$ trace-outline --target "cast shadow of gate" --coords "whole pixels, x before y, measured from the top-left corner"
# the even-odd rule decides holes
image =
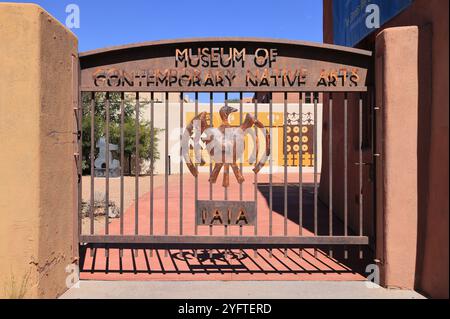
[[[125,245],[120,246],[107,246],[107,254],[104,247],[81,247],[80,272],[91,274],[139,274],[150,275],[166,275],[167,279],[187,279],[194,280],[199,277],[206,279],[216,277],[216,275],[237,275],[238,279],[250,275],[249,279],[261,280],[282,279],[279,275],[288,275],[288,279],[313,278],[309,275],[326,275],[330,279],[361,280],[366,276],[365,269],[368,264],[372,263],[370,250],[364,248],[364,259],[359,259],[359,247],[348,247],[348,259],[344,255],[344,246],[333,247],[333,256],[329,255],[329,247],[321,247],[320,249],[306,248],[301,249],[287,248],[247,249],[242,250],[238,249],[227,250],[221,249],[155,249],[144,244]],[[303,193],[303,229],[314,232],[314,195],[312,185],[305,183]],[[297,224],[299,220],[299,190],[298,185],[288,185],[288,197],[289,203],[287,213],[288,220]],[[284,185],[273,184],[273,213],[284,217]],[[318,201],[318,215],[319,235],[328,235],[328,208]],[[333,234],[338,235],[343,234],[343,223],[335,216],[333,222]],[[258,189],[267,201],[269,200],[269,184],[259,184]]]
[[[359,262],[361,266],[365,265],[351,254],[345,264],[334,258],[330,258],[325,251],[318,249],[316,257],[312,249],[302,249],[301,258],[298,249],[287,248],[247,250],[238,250],[226,251],[219,249],[207,250],[203,249],[195,250],[166,250],[155,250],[142,247],[137,248],[122,248],[122,258],[119,248],[109,248],[106,256],[104,248],[93,248],[93,257],[90,256],[90,248],[84,248],[80,262],[80,271],[85,273],[122,274],[145,274],[190,275],[203,274],[207,275],[222,274],[233,274],[266,275],[262,277],[253,279],[274,279],[270,275],[290,274],[295,275],[330,274],[341,275],[346,274],[353,275],[345,279],[361,279],[364,274],[364,267],[355,267]]]
[[[328,236],[330,233],[329,221],[330,217],[329,212],[329,208],[318,197],[317,204],[317,222],[314,218],[314,184],[310,183],[303,183],[302,190],[302,212],[300,213],[299,206],[300,187],[297,183],[293,184],[291,183],[287,185],[287,196],[288,200],[287,211],[287,219],[292,222],[298,225],[300,224],[300,214],[302,215],[302,224],[303,232],[307,231],[313,234],[316,221],[317,223],[317,236]],[[346,246],[338,245],[331,247],[326,247],[320,251],[325,255],[327,259],[334,260],[340,264],[344,265],[356,273],[366,276],[366,266],[373,263],[373,251],[367,246]],[[285,185],[278,183],[272,183],[272,205],[273,213],[279,215],[284,218],[284,212],[285,208],[284,201]],[[344,236],[345,232],[345,227],[343,221],[336,215],[332,213],[332,232],[333,236]],[[270,194],[270,184],[266,183],[258,183],[258,190],[263,196],[269,206]],[[348,227],[348,235],[353,236],[357,235]]]

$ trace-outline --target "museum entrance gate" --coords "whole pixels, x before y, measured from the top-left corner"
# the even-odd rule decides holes
[[[206,251],[212,259],[215,250],[239,258],[245,251],[262,249],[283,251],[294,250],[301,256],[304,249],[325,250],[332,257],[334,249],[343,249],[346,259],[350,250],[356,250],[360,259],[371,238],[372,218],[372,177],[365,161],[367,153],[372,156],[372,127],[369,95],[366,83],[370,62],[370,52],[329,46],[255,40],[249,42],[237,39],[232,41],[205,40],[161,42],[92,52],[80,56],[81,72],[80,100],[77,115],[79,130],[79,243],[82,250],[104,249],[107,257],[110,249],[146,249],[150,251],[190,250],[195,254]]]

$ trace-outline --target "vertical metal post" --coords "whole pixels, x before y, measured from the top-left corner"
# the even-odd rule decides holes
[[[124,235],[124,162],[125,164],[124,155],[124,92],[121,92],[120,95],[120,235]],[[119,258],[123,258],[123,249],[119,249]]]
[[[154,142],[155,138],[154,121],[154,92],[151,92],[151,99],[150,112],[151,124],[150,122],[151,128],[151,151],[152,153],[150,166],[150,234],[153,235],[154,231],[153,232],[154,224],[153,218],[154,216],[154,191],[153,193],[154,185]]]
[[[224,175],[229,181],[229,163],[225,162],[227,161],[227,159],[226,155],[224,159],[223,157],[224,163]],[[224,187],[224,200],[228,200],[228,186],[226,187]],[[225,106],[228,106],[228,92],[225,92]],[[226,223],[224,226],[224,234],[227,235],[228,235],[228,226]]]
[[[314,169],[314,235],[318,237],[318,170],[317,166],[318,162],[317,158],[318,152],[317,129],[318,122],[317,121],[318,117],[317,112],[317,104],[318,100],[317,93],[313,93],[314,113],[314,118],[313,141],[313,147]],[[318,249],[314,248],[314,255],[317,259],[317,250]]]
[[[213,126],[213,115],[214,117],[213,111],[214,97],[213,92],[210,92],[210,111],[209,109],[210,117],[210,128],[214,127]],[[209,199],[212,200],[213,200],[213,184],[210,180],[209,185]],[[211,156],[210,155],[209,173],[211,177],[213,169],[212,165],[212,161],[213,157]],[[212,235],[213,233],[213,225],[210,224],[209,227],[209,234]]]
[[[154,155],[155,157],[154,150],[155,133],[154,122],[154,92],[151,92],[150,97],[151,101],[150,102],[150,120],[151,142],[151,148],[150,171],[150,212],[149,216],[150,220],[149,222],[150,226],[150,235],[153,235],[154,231]],[[154,256],[153,255],[153,251],[154,250],[150,249],[150,257]]]
[[[239,122],[241,126],[243,122],[243,94],[241,91],[239,94],[240,107],[239,108]],[[239,200],[242,201],[243,199],[243,183],[239,184]],[[243,174],[243,157],[241,157],[240,160],[240,170]],[[243,227],[241,223],[239,226],[239,233],[242,237],[243,230]]]
[[[270,141],[270,147],[269,170],[269,235],[272,236],[273,234],[273,175],[272,177],[273,171],[273,116],[273,95],[271,91],[269,94],[269,119]]]
[[[254,235],[257,236],[258,234],[258,202],[257,198],[258,192],[258,175],[256,172],[254,175],[254,191],[255,213],[255,218]],[[259,148],[257,144],[258,140],[258,129],[256,125],[255,128],[255,144],[254,146],[256,150],[255,159],[255,163],[258,163],[259,152]],[[258,117],[258,102],[256,98],[255,97],[254,106],[255,118],[257,121]],[[257,251],[255,248],[254,253],[255,258],[259,257],[258,256]]]
[[[184,118],[184,94],[180,92],[180,196],[180,207],[179,205],[180,220],[179,231],[180,235],[183,235],[183,149],[182,142],[183,138]]]
[[[106,95],[105,107],[106,115],[106,123],[105,127],[106,141],[106,165],[105,178],[106,176],[105,185],[105,234],[108,235],[109,233],[109,171],[110,167],[109,163],[110,159],[109,154],[109,143],[110,137],[109,138],[110,115],[110,99],[109,92],[107,92]]]
[[[165,165],[164,188],[165,188],[164,195],[164,220],[165,224],[164,231],[164,235],[168,235],[169,228],[168,207],[168,198],[169,182],[168,178],[169,172],[169,167],[170,163],[169,162],[170,158],[168,153],[169,143],[169,92],[166,92],[165,95]],[[164,251],[164,256],[167,257],[168,253],[168,249]]]
[[[224,164],[224,170],[223,174],[225,179],[225,175],[228,179],[229,171],[229,165],[226,165],[229,163],[226,163],[226,158],[227,157],[223,158]],[[228,187],[224,187],[224,200],[228,200]],[[228,104],[228,92],[225,92],[225,105],[227,108]],[[227,225],[225,225],[225,234],[227,234],[228,228],[227,230]]]
[[[79,89],[79,80],[80,78],[78,61],[72,57],[72,67],[74,79],[73,83],[74,85],[73,90],[74,94],[73,105],[74,111],[76,115],[76,151],[78,155],[75,159],[77,174],[77,196],[76,215],[73,220],[74,221],[73,248],[73,254],[74,260],[80,261],[79,246],[79,237],[82,233],[82,210],[81,203],[82,205],[83,169],[82,165],[83,157],[83,149],[82,147],[84,135],[83,130],[83,110],[84,106],[82,100],[81,92]],[[74,69],[76,64],[76,70]]]
[[[299,128],[299,157],[298,161],[299,169],[299,236],[302,236],[303,232],[303,148],[302,150],[303,142],[302,143],[303,135],[303,101],[302,97],[303,93],[299,91],[299,118],[298,122]],[[300,247],[299,252],[299,257],[302,258],[302,250]]]
[[[287,144],[287,136],[288,106],[288,93],[284,91],[284,116],[283,139],[283,148],[284,170],[284,197],[283,201],[284,205],[284,236],[288,236],[288,167]],[[284,252],[285,257],[287,257],[287,249],[285,249]]]
[[[198,195],[198,175],[194,177],[195,187],[195,195],[194,193],[195,201],[194,218],[194,222],[196,217],[198,206],[197,207]],[[198,92],[195,92],[195,97],[194,116],[197,116],[198,114]],[[199,234],[198,233],[198,226],[196,222],[195,224],[195,235]],[[196,159],[195,162],[195,166],[198,170],[198,164]],[[195,134],[198,134],[200,132],[195,132]],[[197,250],[195,250],[195,254],[197,254]],[[194,154],[195,159],[196,158],[196,154]]]
[[[168,183],[169,183],[168,179],[169,169],[169,155],[168,153],[169,143],[169,94],[167,91],[165,94],[165,178],[164,183],[165,189],[164,208],[165,216],[164,221],[165,219],[165,229],[164,231],[165,235],[168,235],[168,229],[169,225],[168,216],[168,193],[169,187]],[[167,249],[165,252],[167,253]]]
[[[105,235],[109,235],[109,183],[110,155],[109,141],[110,141],[109,131],[110,121],[110,100],[109,91],[106,94],[106,100],[105,104],[106,112],[106,125],[105,129],[106,133],[106,170],[105,174],[106,178],[105,185],[106,190],[105,193]],[[108,259],[109,255],[109,249],[105,248],[105,255]]]
[[[139,92],[136,92],[135,119],[135,153],[136,151],[135,158],[135,235],[138,235],[139,231],[139,179],[140,167],[139,150],[140,128],[139,117],[140,109]]]
[[[243,92],[239,92],[239,122],[241,126],[243,122]],[[239,200],[242,201],[243,199],[243,185],[241,182],[239,185]],[[245,157],[241,156],[240,161],[239,168],[240,166],[240,170],[244,175],[243,166],[243,162],[244,158]],[[239,226],[239,235],[242,236],[243,234],[243,227],[241,223]],[[240,250],[239,256],[242,258],[244,253],[244,250]]]
[[[91,134],[90,157],[90,170],[91,174],[90,179],[90,234],[93,235],[95,231],[94,226],[94,208],[95,182],[95,93],[91,91],[91,103],[90,108],[91,108],[90,112],[91,118],[91,129],[90,134]]]
[[[363,107],[362,96],[360,92],[359,97],[359,236],[363,236],[363,155],[362,151],[363,143]],[[361,246],[359,248],[359,256],[362,260],[363,256],[363,252]]]
[[[124,92],[121,92],[120,111],[120,165],[121,163],[120,170],[120,225],[120,234],[123,235],[124,231],[124,165],[125,161],[124,152]]]
[[[255,236],[258,235],[258,212],[257,208],[258,200],[258,175],[256,172],[254,175],[254,192],[255,210],[256,218],[255,222],[255,226],[254,233],[255,231]],[[255,116],[256,121],[258,118],[258,102],[256,98],[255,100],[254,106]],[[255,159],[257,163],[258,161],[259,153],[258,155],[259,148],[256,146],[257,151]],[[255,125],[255,135],[257,138],[258,134],[258,129]]]
[[[333,98],[332,93],[329,93],[329,146],[328,154],[329,156],[329,211],[329,236],[333,236]],[[329,253],[330,257],[333,257],[333,251],[330,247]]]
[[[287,103],[288,95],[286,91],[284,94],[284,112],[283,143],[284,175],[284,201],[283,199],[284,205],[284,236],[287,236],[287,228],[288,206],[288,198],[287,194],[288,188],[288,182],[287,177],[288,179],[287,168],[287,119],[288,121],[287,107],[288,101]]]
[[[348,97],[346,92],[344,95],[344,236],[348,236]],[[348,251],[346,245],[344,248],[344,258],[348,260]]]

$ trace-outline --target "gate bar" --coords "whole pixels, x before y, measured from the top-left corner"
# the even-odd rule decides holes
[[[223,168],[224,180],[225,178],[228,180],[228,184],[229,186],[229,167],[230,167],[226,161],[226,158],[224,158],[223,161],[224,165]],[[225,201],[228,200],[228,185],[227,187],[224,187],[224,199]],[[224,225],[224,235],[227,236],[228,236],[228,224]],[[225,92],[225,106],[228,106],[228,92]],[[210,252],[210,256],[212,256],[211,250]]]
[[[179,179],[180,201],[179,206],[180,222],[179,231],[180,235],[183,235],[183,165],[184,167],[183,160],[183,149],[182,145],[183,141],[183,131],[184,123],[183,125],[184,118],[183,113],[184,115],[184,95],[181,91],[180,96],[180,175]]]
[[[243,122],[243,94],[241,91],[239,94],[239,105],[240,103],[239,110],[239,122],[241,126]],[[239,185],[239,200],[242,201],[243,199],[243,185],[241,182]],[[243,174],[243,159],[241,155],[240,162],[240,170]],[[239,233],[241,237],[243,232],[243,227],[241,224],[239,227]]]
[[[269,117],[270,141],[270,146],[269,169],[269,223],[269,235],[272,236],[273,234],[273,175],[272,177],[273,169],[273,153],[272,149],[273,141],[273,96],[271,91],[269,94]]]
[[[106,178],[105,183],[106,192],[105,197],[105,234],[108,235],[109,233],[109,167],[110,169],[109,162],[110,158],[109,157],[109,144],[110,138],[109,133],[110,111],[110,96],[108,91],[106,94],[106,101],[105,105],[106,111],[106,128],[105,126],[106,132],[106,170],[105,174]]]
[[[165,183],[164,181],[165,189],[165,200],[164,204],[165,210],[165,230],[164,232],[166,236],[168,233],[168,229],[169,225],[168,220],[168,187],[169,159],[168,149],[169,147],[169,94],[167,91],[165,94]]]
[[[317,237],[318,233],[318,206],[317,179],[318,175],[317,177],[318,172],[317,165],[318,162],[317,157],[318,149],[317,151],[318,146],[317,135],[317,117],[318,119],[317,112],[317,96],[314,92],[313,94],[314,112],[314,120],[313,137],[313,141],[314,173],[314,233]]]
[[[288,199],[288,166],[287,145],[287,134],[288,108],[288,92],[284,92],[284,236],[288,236]],[[284,251],[284,256],[287,257],[287,248]]]
[[[79,80],[79,65],[77,65],[78,72],[73,74],[77,76],[77,80],[72,83],[77,83],[73,88],[74,97],[73,102],[73,109],[75,117],[75,123],[76,128],[75,132],[76,150],[74,158],[76,167],[77,194],[76,217],[74,221],[73,219],[74,225],[73,240],[72,245],[73,257],[78,261],[80,260],[79,247],[77,244],[78,239],[78,235],[82,233],[82,210],[81,203],[82,205],[83,173],[83,169],[82,165],[83,157],[83,138],[84,138],[82,126],[83,126],[84,106],[82,100],[82,93],[78,90]]]
[[[121,163],[120,168],[120,234],[123,235],[124,229],[124,162],[125,164],[124,157],[124,92],[121,92],[120,113],[120,121],[121,125],[120,130],[120,159]]]
[[[198,199],[198,173],[197,176],[194,177],[195,187],[195,201],[194,206],[195,204],[194,215],[194,222],[196,217],[198,207],[197,203]],[[198,114],[198,92],[195,92],[195,105],[194,116],[195,118]],[[195,165],[196,169],[198,169],[197,156],[196,152],[195,147],[194,147]],[[194,227],[195,229],[195,235],[199,234],[198,233],[198,226],[196,222]],[[197,251],[195,251],[196,256],[197,255]]]
[[[255,218],[254,235],[257,236],[258,234],[258,182],[258,173],[254,173],[254,192],[255,212]],[[256,154],[255,163],[258,163],[259,148],[257,144],[258,138],[258,128],[255,124],[255,144]],[[258,120],[258,101],[259,100],[255,99],[254,108],[254,112],[255,120]]]
[[[154,92],[151,92],[150,116],[151,120],[151,151],[152,153],[150,166],[150,234],[153,235],[154,221],[154,202],[153,204],[154,194],[153,190],[154,188],[154,155],[155,157],[154,150],[154,96]],[[149,252],[152,253],[152,251]]]
[[[95,167],[94,169],[95,161],[94,157],[95,153],[95,124],[94,126],[95,118],[95,93],[91,92],[91,135],[90,156],[91,174],[90,183],[91,181],[90,190],[90,234],[93,235],[95,231],[94,226],[94,200],[95,182],[94,178],[95,174]]]
[[[344,236],[348,236],[348,98],[347,93],[344,93]],[[348,251],[346,247],[344,249],[344,259],[348,259]]]
[[[333,153],[333,98],[332,93],[329,93],[329,149],[328,153],[329,157],[329,203],[329,236],[333,236]],[[334,249],[330,248],[329,253],[330,257],[333,257],[333,250]]]
[[[224,179],[229,179],[229,165],[227,165],[225,157],[224,159],[222,159],[224,164],[223,167],[223,171]],[[228,199],[228,187],[224,187],[224,200],[227,201]],[[225,94],[224,103],[227,108],[228,105],[228,92],[225,92]],[[227,234],[228,230],[227,225],[225,225],[224,230],[225,234]]]
[[[258,175],[256,172],[254,175],[254,191],[255,213],[255,217],[254,234],[255,238],[258,234],[258,211],[257,198],[258,188],[257,190],[258,184]],[[254,147],[256,151],[255,154],[255,163],[258,163],[258,156],[259,152],[258,141],[258,129],[256,125],[255,127],[255,136],[254,143],[255,143]],[[258,101],[256,98],[254,101],[254,115],[256,121],[258,117]],[[257,250],[254,250],[254,258],[258,258],[258,254]]]
[[[302,236],[303,232],[303,151],[302,147],[303,141],[302,142],[303,136],[303,93],[299,91],[299,123],[298,121],[299,129],[299,158],[298,162],[299,168],[299,236]],[[302,258],[302,249],[299,249],[299,257]]]
[[[136,92],[136,103],[135,110],[136,114],[135,121],[135,147],[136,151],[135,158],[135,234],[137,235],[139,232],[139,218],[138,220],[139,212],[139,206],[138,208],[139,200],[139,175],[140,171],[139,154],[139,140],[140,136],[139,127],[140,129],[139,121],[140,103],[140,99],[139,92]]]
[[[314,168],[314,232],[315,236],[318,236],[318,187],[317,182],[318,184],[317,178],[318,170],[317,166],[318,162],[317,158],[318,150],[317,132],[318,120],[317,122],[318,117],[317,113],[318,95],[315,93],[313,93],[314,113],[314,120],[313,139],[314,141],[313,146]],[[317,258],[317,249],[314,249],[314,257]]]
[[[284,118],[283,141],[284,172],[284,236],[287,236],[287,223],[288,203],[287,192],[288,188],[287,173],[287,117],[288,119],[287,112],[287,105],[288,93],[284,91]]]
[[[363,105],[362,96],[363,95],[359,94],[359,235],[362,236],[363,234],[363,155],[362,151],[363,145]],[[359,249],[359,256],[361,260],[363,257],[363,252],[361,246]]]
[[[120,244],[128,244],[132,243],[143,244],[150,244],[154,245],[161,244],[166,246],[171,245],[177,245],[181,244],[185,246],[194,245],[202,245],[219,244],[223,247],[228,247],[232,245],[253,245],[263,247],[267,247],[271,245],[279,245],[283,248],[285,244],[294,246],[305,245],[363,245],[368,244],[368,236],[257,236],[194,236],[190,235],[176,236],[155,235],[151,236],[141,235],[137,236],[129,235],[122,236],[114,235],[105,236],[91,235],[81,235],[80,241],[87,244],[92,243],[104,243],[109,244],[113,243]]]
[[[214,96],[213,92],[210,92],[210,111],[209,109],[210,115],[210,127],[212,130],[213,126],[213,112]],[[210,179],[209,184],[209,200],[213,200],[213,184]],[[212,165],[212,156],[210,156],[209,172],[210,176],[212,175],[213,166]],[[213,233],[213,225],[210,225],[209,228],[209,232],[211,236]]]
[[[303,93],[299,91],[299,123],[298,121],[299,127],[299,235],[301,236],[303,232],[303,197],[302,199],[303,193],[303,152],[302,145],[303,133],[302,128],[303,130]]]
[[[213,126],[213,111],[214,97],[213,92],[210,92],[210,104],[209,106],[210,124],[209,126],[212,130]],[[212,200],[213,198],[213,184],[210,180],[209,182],[209,199]],[[212,166],[212,158],[210,158],[210,163],[209,167],[210,171],[210,175],[211,177],[213,167]]]

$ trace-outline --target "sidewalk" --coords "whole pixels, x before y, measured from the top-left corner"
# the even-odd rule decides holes
[[[369,288],[367,282],[357,281],[343,281],[339,282],[327,281],[304,281],[300,282],[286,281],[257,281],[253,282],[201,281],[173,282],[167,281],[163,282],[159,281],[80,281],[79,288],[72,287],[60,299],[92,299],[96,298],[115,299],[233,299],[363,299],[424,299],[424,297],[413,291],[379,288]]]

